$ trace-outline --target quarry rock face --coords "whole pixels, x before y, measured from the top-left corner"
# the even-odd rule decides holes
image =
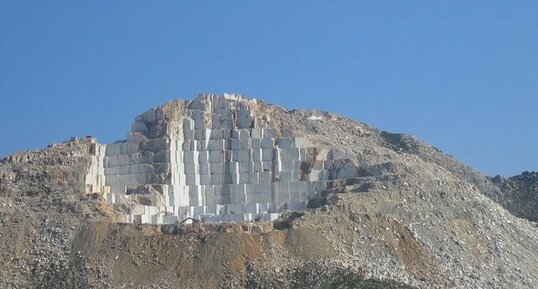
[[[147,111],[137,117],[126,140],[107,145],[95,144],[91,167],[86,177],[87,191],[93,193],[103,193],[109,202],[130,205],[130,213],[125,216],[124,221],[130,223],[172,224],[190,218],[206,222],[275,220],[282,211],[304,209],[310,200],[318,198],[330,181],[352,178],[357,176],[357,168],[341,151],[317,147],[308,137],[295,135],[290,129],[278,129],[269,116],[259,111],[261,104],[256,100],[250,100],[234,95],[217,96],[213,95],[201,95],[193,101],[175,101]]]
[[[235,95],[220,96],[204,94],[191,101],[175,100],[149,110],[136,117],[126,138],[111,144],[100,144],[94,137],[77,138],[39,150],[17,152],[0,160],[0,288],[375,288],[538,288],[538,227],[536,220],[537,173],[527,173],[511,178],[489,178],[413,136],[380,131],[367,125],[329,112],[284,108]]]

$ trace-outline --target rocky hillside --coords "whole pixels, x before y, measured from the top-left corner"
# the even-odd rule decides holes
[[[522,174],[508,178],[506,178],[499,176],[492,178],[492,181],[500,187],[500,193],[493,197],[497,201],[513,214],[518,217],[527,219],[533,221],[538,221],[538,172],[523,172]]]
[[[298,212],[287,212],[274,222],[253,222],[218,224],[139,225],[118,223],[115,216],[126,209],[120,205],[110,205],[98,194],[86,194],[83,184],[91,149],[86,140],[75,140],[41,150],[15,154],[0,161],[0,249],[0,288],[318,288],[536,288],[538,284],[538,229],[533,221],[532,188],[536,188],[535,173],[507,179],[490,179],[431,146],[411,136],[382,132],[367,125],[327,112],[307,110],[289,110],[260,102],[257,111],[273,122],[276,127],[293,131],[297,136],[307,136],[321,145],[344,152],[358,169],[357,177],[333,182],[308,208]],[[507,210],[491,199],[509,191],[527,201],[525,208],[512,209],[508,202],[500,202]],[[171,115],[184,113],[169,104],[162,107]]]
[[[35,150],[16,153],[6,157],[0,160],[0,196],[5,197],[36,196],[45,196],[57,191],[81,192],[84,191],[84,178],[87,170],[89,149],[88,142],[84,141],[78,142],[69,142],[59,145],[51,145],[47,148],[43,150]]]

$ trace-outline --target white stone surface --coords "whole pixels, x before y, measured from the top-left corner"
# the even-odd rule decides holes
[[[108,203],[120,203],[135,200],[137,195],[126,195],[128,186],[149,185],[159,189],[153,194],[162,194],[161,200],[149,206],[135,205],[125,220],[132,223],[174,224],[190,217],[208,222],[269,221],[276,219],[283,210],[299,210],[305,208],[308,200],[314,198],[325,189],[330,178],[351,178],[356,176],[357,171],[353,164],[345,162],[345,154],[338,151],[315,148],[312,142],[306,137],[296,137],[290,129],[279,130],[269,125],[273,122],[259,119],[249,108],[257,101],[249,101],[235,95],[216,96],[212,95],[201,95],[186,107],[184,117],[166,124],[164,134],[151,132],[156,124],[165,122],[164,109],[154,108],[143,113],[132,125],[132,132],[127,136],[127,140],[107,145],[96,144],[96,151],[86,177],[87,192],[101,192]],[[301,172],[302,166],[309,167],[308,172]]]

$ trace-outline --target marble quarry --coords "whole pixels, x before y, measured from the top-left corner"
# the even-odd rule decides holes
[[[204,222],[272,221],[282,212],[304,209],[310,200],[317,198],[331,180],[355,177],[357,173],[355,165],[346,158],[344,153],[320,147],[309,136],[298,136],[289,129],[276,127],[270,116],[263,112],[265,103],[233,95],[219,96],[204,93],[192,101],[176,100],[147,111],[137,117],[125,140],[106,145],[95,143],[91,148],[91,164],[86,177],[86,193],[100,193],[107,202],[124,207],[126,212],[122,222],[132,223],[173,224],[190,218]]]

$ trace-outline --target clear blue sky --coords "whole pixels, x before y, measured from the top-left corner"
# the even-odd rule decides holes
[[[538,170],[538,1],[71,1],[0,1],[0,156],[19,150],[37,148],[75,136],[94,135],[104,143],[124,138],[134,117],[148,108],[175,98],[192,98],[201,92],[235,92],[289,108],[312,108],[336,112],[384,130],[415,135],[487,174],[513,175],[524,170]]]

